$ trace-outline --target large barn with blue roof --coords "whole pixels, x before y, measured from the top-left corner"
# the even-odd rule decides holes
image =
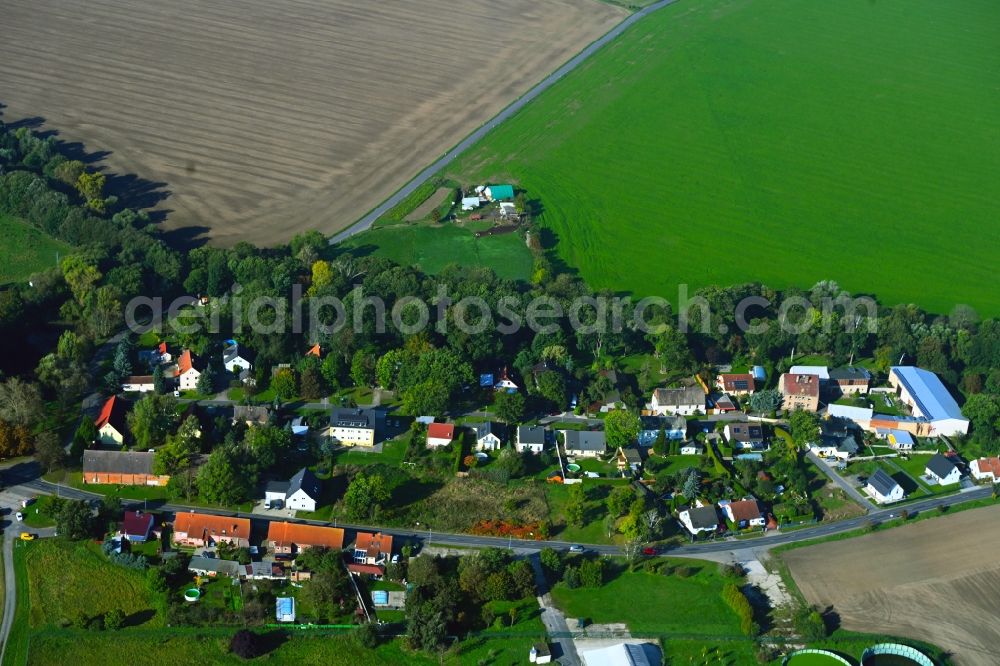
[[[913,417],[919,421],[928,425],[926,436],[967,434],[970,421],[964,417],[958,404],[935,373],[913,366],[895,366],[890,369],[889,383],[895,390],[897,395],[911,410]]]

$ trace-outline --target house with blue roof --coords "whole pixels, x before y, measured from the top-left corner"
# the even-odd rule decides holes
[[[927,426],[919,429],[927,436],[968,434],[969,420],[964,417],[958,404],[935,373],[913,366],[895,366],[890,369],[889,384],[894,389],[899,400],[908,406],[915,420]]]

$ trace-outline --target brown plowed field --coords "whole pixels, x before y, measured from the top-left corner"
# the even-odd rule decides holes
[[[163,3],[150,0],[4,0],[0,28],[0,101],[7,121],[39,116],[67,140],[82,141],[90,151],[108,150],[107,169],[165,183],[168,229],[204,224],[214,242],[227,245],[242,240],[271,245],[310,228],[332,233],[359,218],[455,143],[624,17],[625,11],[593,0],[241,0],[172,0]]]
[[[1000,548],[1000,506],[990,506],[847,540],[832,542],[789,551],[782,556],[807,600],[822,607],[833,606],[845,629],[902,636],[931,642],[953,653],[955,664],[993,666],[1000,663],[1000,560],[996,559]]]

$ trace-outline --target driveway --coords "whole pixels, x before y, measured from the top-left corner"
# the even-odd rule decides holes
[[[581,662],[573,639],[564,615],[554,604],[548,589],[548,584],[543,571],[537,551],[527,557],[535,572],[536,586],[539,594],[537,598],[541,611],[540,617],[546,629],[550,642],[558,645],[557,654],[553,655],[560,664],[578,666]]]
[[[860,492],[828,465],[810,450],[806,455],[814,465],[832,481],[842,489],[851,498],[867,511],[877,508],[871,503],[870,499]]]

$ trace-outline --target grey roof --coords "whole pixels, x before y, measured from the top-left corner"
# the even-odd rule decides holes
[[[835,446],[839,452],[851,454],[856,453],[861,448],[853,432],[845,428],[836,429],[824,424],[821,436],[821,442],[824,447]]]
[[[926,466],[927,469],[940,478],[944,478],[948,476],[956,466],[948,457],[938,453],[931,457]]]
[[[238,405],[234,407],[234,420],[239,421],[244,421],[262,424],[266,424],[269,419],[270,412],[267,406],[261,405],[254,406]]]
[[[517,432],[518,442],[522,444],[544,444],[546,433],[544,426],[519,426]]]
[[[681,415],[673,415],[671,416],[640,416],[642,430],[651,431],[659,431],[661,428],[665,430],[687,430],[687,421],[685,417]]]
[[[499,439],[504,439],[506,434],[506,427],[502,424],[488,421],[488,422],[469,424],[474,432],[477,441],[490,434],[496,435]]]
[[[692,507],[688,509],[690,522],[693,528],[712,528],[718,526],[718,515],[714,506]]]
[[[924,418],[931,421],[945,419],[960,419],[965,420],[957,403],[935,373],[912,366],[894,366],[890,370],[906,388]]]
[[[701,388],[695,385],[691,385],[683,388],[659,388],[655,390],[654,394],[659,405],[678,406],[696,404],[704,405],[705,399],[705,393]]]
[[[188,569],[190,571],[197,571],[212,572],[233,577],[238,577],[240,572],[240,566],[237,561],[209,558],[202,556],[192,556]]]
[[[98,472],[122,474],[153,474],[153,465],[156,453],[148,452],[126,451],[84,450],[82,472]]]
[[[763,440],[763,429],[761,425],[747,422],[729,422],[727,425],[732,439],[741,442],[746,442]]]
[[[331,411],[330,422],[330,426],[378,429],[384,425],[386,410],[382,408],[336,408]]]
[[[868,484],[872,486],[877,492],[883,496],[888,496],[898,484],[889,474],[879,467],[868,479]]]
[[[871,381],[871,373],[866,369],[862,367],[852,366],[846,366],[838,368],[829,371],[829,378],[833,380],[858,380],[862,379]]]
[[[637,448],[628,447],[622,449],[623,454],[627,462],[631,464],[638,464],[642,462],[642,457],[640,452]]]
[[[302,489],[309,497],[318,500],[321,486],[320,482],[314,474],[307,468],[303,467],[289,480],[288,496],[290,496]]]
[[[564,447],[567,452],[571,450],[576,451],[591,451],[604,452],[606,449],[606,439],[604,431],[584,431],[568,430],[564,432],[565,443]]]
[[[269,481],[265,487],[265,492],[272,493],[281,493],[287,496],[290,482],[286,481],[274,480],[276,481]]]

